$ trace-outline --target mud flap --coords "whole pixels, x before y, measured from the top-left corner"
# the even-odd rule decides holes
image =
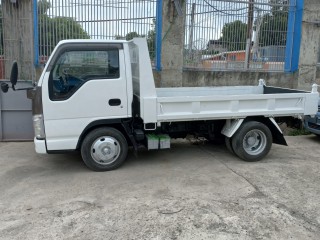
[[[227,119],[225,124],[222,129],[221,133],[225,136],[231,138],[234,134],[238,129],[241,125],[243,123],[244,119],[234,119],[236,120]]]

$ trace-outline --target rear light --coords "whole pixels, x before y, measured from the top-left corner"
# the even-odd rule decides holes
[[[34,131],[36,139],[42,140],[45,139],[45,134],[44,127],[43,116],[42,114],[38,114],[33,116],[33,121]]]

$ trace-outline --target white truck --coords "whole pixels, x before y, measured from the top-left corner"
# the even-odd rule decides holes
[[[228,149],[245,161],[258,161],[267,155],[273,143],[287,145],[283,135],[274,118],[279,117],[297,117],[307,115],[316,115],[319,95],[315,84],[310,92],[266,86],[262,79],[257,86],[208,87],[155,88],[152,70],[146,40],[139,38],[130,41],[82,40],[63,40],[56,46],[35,86],[27,90],[27,96],[33,101],[33,119],[35,135],[34,141],[36,153],[57,153],[80,150],[84,163],[92,170],[103,171],[116,169],[126,160],[129,145],[136,150],[143,145],[151,149],[170,148],[170,138],[183,138],[190,134],[211,139],[224,137]],[[16,63],[13,66],[11,80],[13,91],[17,82],[18,69]],[[9,85],[2,84],[2,90],[8,91]]]

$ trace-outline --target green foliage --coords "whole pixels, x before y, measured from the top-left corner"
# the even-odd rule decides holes
[[[51,3],[46,0],[39,0],[37,4],[37,7],[38,15],[46,15],[46,12],[50,9],[51,5]]]
[[[131,32],[127,34],[126,35],[125,39],[128,41],[134,39],[132,38],[140,37],[144,37],[144,35],[140,35],[136,32]]]
[[[201,50],[201,55],[213,55],[221,53],[220,52],[216,50],[211,50],[203,49],[205,50]]]
[[[289,8],[286,5],[288,5],[290,0],[269,0],[269,1],[270,4],[274,4],[274,6],[273,6],[271,11],[274,13],[275,12],[284,11],[282,12],[287,12]],[[280,5],[284,5],[285,6],[282,6]]]
[[[126,38],[120,35],[115,35],[114,39],[117,40],[122,40]]]
[[[281,6],[281,4],[285,5],[288,4],[288,0],[269,0],[269,4],[277,4],[271,8],[270,13],[264,14],[262,17],[259,34],[259,45],[262,46],[281,46],[286,45],[287,36],[288,14],[288,6]],[[238,20],[233,22],[225,24],[222,30],[222,36],[220,40],[222,40],[229,51],[245,50],[246,45],[247,29],[247,24]]]
[[[221,40],[230,52],[231,51],[245,50],[246,44],[246,42],[247,24],[240,21],[241,20],[236,20],[236,21],[229,23],[228,23],[223,26],[222,33],[222,37],[220,38],[220,42]]]
[[[311,133],[303,128],[301,129],[295,129],[291,130],[288,134],[290,136],[295,136],[306,135],[310,135]]]
[[[50,9],[51,5],[47,0],[38,0],[38,19],[40,50],[41,55],[50,55],[53,49],[60,40],[67,39],[89,39],[90,37],[82,27],[82,26],[73,19],[68,17],[54,17],[52,18],[47,15],[47,11]]]
[[[148,31],[147,35],[147,43],[149,51],[149,55],[151,60],[154,60],[155,56],[155,41],[156,37],[155,24],[155,19],[153,19],[153,21],[152,28]],[[136,32],[131,32],[127,33],[125,37],[124,37],[120,35],[116,35],[114,38],[117,40],[119,40],[124,39],[128,41],[134,39],[132,38],[141,37],[146,37],[145,35],[140,35]]]
[[[148,32],[147,38],[147,42],[149,51],[150,58],[152,61],[155,57],[155,46],[156,32],[154,28],[152,29]]]
[[[287,36],[288,12],[284,11],[280,11],[277,9],[278,10],[274,10],[270,13],[264,15],[262,21],[260,28],[259,44],[262,46],[266,46],[275,45],[275,46],[282,45],[282,46],[286,44]]]

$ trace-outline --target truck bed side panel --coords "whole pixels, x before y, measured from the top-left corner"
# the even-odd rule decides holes
[[[182,93],[177,93],[178,89],[167,89],[165,93],[161,89],[158,95],[162,96],[157,98],[158,122],[164,122],[177,121],[196,120],[221,119],[244,118],[250,116],[294,116],[315,114],[317,107],[315,98],[318,98],[318,93],[309,93],[301,91],[297,91],[292,93],[270,94],[259,93],[251,87],[242,87],[242,91],[239,87],[223,87],[218,94],[214,89],[211,94],[205,90],[200,93],[187,96]],[[180,91],[186,92],[185,89]],[[230,92],[226,91],[229,88]]]

